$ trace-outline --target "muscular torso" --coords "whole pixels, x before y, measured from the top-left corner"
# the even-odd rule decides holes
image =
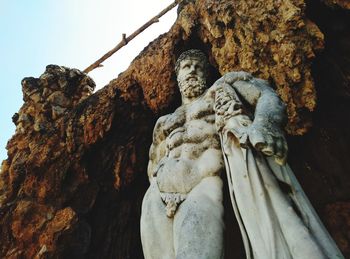
[[[155,162],[153,175],[157,177],[158,186],[160,191],[166,193],[176,193],[187,194],[204,178],[210,176],[219,175],[224,166],[222,156],[219,137],[215,125],[215,116],[213,108],[213,98],[205,93],[203,96],[187,105],[183,105],[177,109],[174,113],[161,118],[156,126],[155,135],[159,137],[159,146],[154,148],[159,148],[163,149],[162,155]]]

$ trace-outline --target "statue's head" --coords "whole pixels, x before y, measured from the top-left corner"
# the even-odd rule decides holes
[[[201,51],[196,49],[192,49],[186,51],[181,54],[176,62],[175,66],[175,70],[180,91],[183,98],[188,99],[195,98],[203,94],[207,87],[206,82],[209,66],[206,55]]]

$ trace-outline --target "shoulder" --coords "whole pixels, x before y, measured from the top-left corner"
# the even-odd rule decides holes
[[[157,128],[163,126],[168,118],[172,115],[170,114],[166,114],[168,115],[164,115],[158,118],[157,122],[156,120],[155,128]]]
[[[165,135],[164,130],[166,127],[167,122],[171,116],[171,114],[167,114],[158,118],[158,119],[156,122],[153,132],[153,144],[156,145],[163,141],[165,139]]]
[[[172,115],[170,114],[166,114],[168,115],[164,115],[158,118],[155,124],[154,131],[158,131],[162,129],[166,123],[167,119]]]

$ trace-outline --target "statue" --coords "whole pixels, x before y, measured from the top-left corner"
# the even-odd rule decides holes
[[[179,88],[182,98],[182,105],[172,113],[159,118],[154,128],[153,141],[149,153],[148,173],[150,186],[143,199],[141,221],[141,237],[145,259],[170,258],[223,258],[223,237],[224,225],[223,221],[222,184],[221,177],[226,170],[232,204],[242,233],[247,259],[305,259],[344,258],[316,214],[290,169],[286,164],[287,146],[282,128],[286,118],[284,104],[264,80],[254,78],[247,72],[232,72],[225,75],[215,82],[211,87],[207,88],[206,79],[209,65],[204,54],[198,50],[188,50],[180,55],[176,63],[176,71]],[[288,187],[286,191],[280,189],[279,182]]]

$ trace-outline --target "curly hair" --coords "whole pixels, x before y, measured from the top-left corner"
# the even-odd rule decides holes
[[[209,64],[208,60],[206,56],[201,50],[195,49],[191,49],[182,53],[178,58],[175,64],[175,71],[177,76],[179,70],[181,61],[186,60],[184,59],[191,58],[198,59],[204,63],[204,71],[207,73],[209,69]]]

